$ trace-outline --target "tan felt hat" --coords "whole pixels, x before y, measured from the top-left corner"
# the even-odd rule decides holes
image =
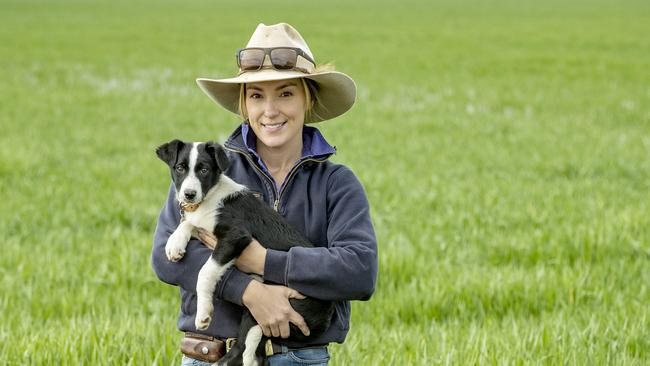
[[[267,49],[279,47],[294,48],[298,49],[308,57],[297,56],[296,67],[292,69],[276,69],[272,64],[268,54],[264,56],[263,64],[259,70],[247,71],[240,68],[237,77],[222,79],[199,78],[196,80],[200,88],[213,100],[231,112],[239,115],[239,102],[240,84],[245,83],[303,78],[312,80],[318,84],[318,99],[320,103],[316,103],[313,108],[310,120],[306,120],[305,123],[318,122],[334,118],[344,113],[351,108],[354,103],[356,94],[356,86],[353,80],[346,74],[335,71],[318,71],[313,61],[314,57],[305,41],[295,28],[285,23],[270,25],[259,24],[245,48],[258,48]]]

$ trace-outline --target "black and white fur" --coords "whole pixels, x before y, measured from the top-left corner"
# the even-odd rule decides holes
[[[223,174],[230,163],[223,148],[214,142],[191,143],[174,140],[157,148],[157,156],[169,165],[178,203],[200,204],[194,212],[185,212],[185,219],[168,239],[165,250],[169,261],[178,261],[184,256],[186,246],[195,228],[201,228],[213,232],[218,239],[218,243],[211,256],[199,272],[197,283],[197,313],[194,326],[201,331],[207,329],[212,319],[213,307],[213,294],[217,283],[254,237],[266,248],[287,251],[292,246],[313,246],[302,234],[292,227],[278,214],[242,186]],[[218,365],[232,365],[257,366],[263,357],[266,338],[250,313],[247,309],[243,314],[237,344],[219,361]],[[306,338],[297,327],[290,323],[291,340],[304,341],[322,334],[329,326],[334,309],[333,302],[307,298],[303,300],[290,299],[291,306],[303,316],[310,330],[310,336]]]

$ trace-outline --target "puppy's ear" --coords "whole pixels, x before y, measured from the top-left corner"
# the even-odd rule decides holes
[[[159,158],[170,166],[172,166],[176,161],[177,155],[180,150],[184,145],[182,141],[175,139],[158,147],[156,150],[156,153]]]
[[[229,167],[230,163],[225,151],[223,147],[217,143],[211,141],[206,143],[206,149],[212,153],[218,166],[222,170],[220,171],[224,171]]]

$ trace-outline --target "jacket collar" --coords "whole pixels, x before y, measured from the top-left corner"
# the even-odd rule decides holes
[[[303,148],[300,160],[311,158],[321,158],[326,159],[336,153],[336,148],[330,145],[325,139],[318,129],[310,126],[303,126]],[[248,124],[244,122],[234,131],[224,144],[227,147],[236,149],[240,151],[248,153],[256,157],[258,161],[262,161],[257,153],[256,148],[256,138],[254,133]]]

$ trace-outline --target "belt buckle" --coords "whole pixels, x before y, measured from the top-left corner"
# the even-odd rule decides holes
[[[265,353],[267,357],[273,356],[274,354],[273,346],[271,340],[272,339],[267,339],[266,343],[265,344]]]
[[[236,343],[237,342],[237,338],[227,338],[225,342],[226,346],[226,353],[228,353]]]

